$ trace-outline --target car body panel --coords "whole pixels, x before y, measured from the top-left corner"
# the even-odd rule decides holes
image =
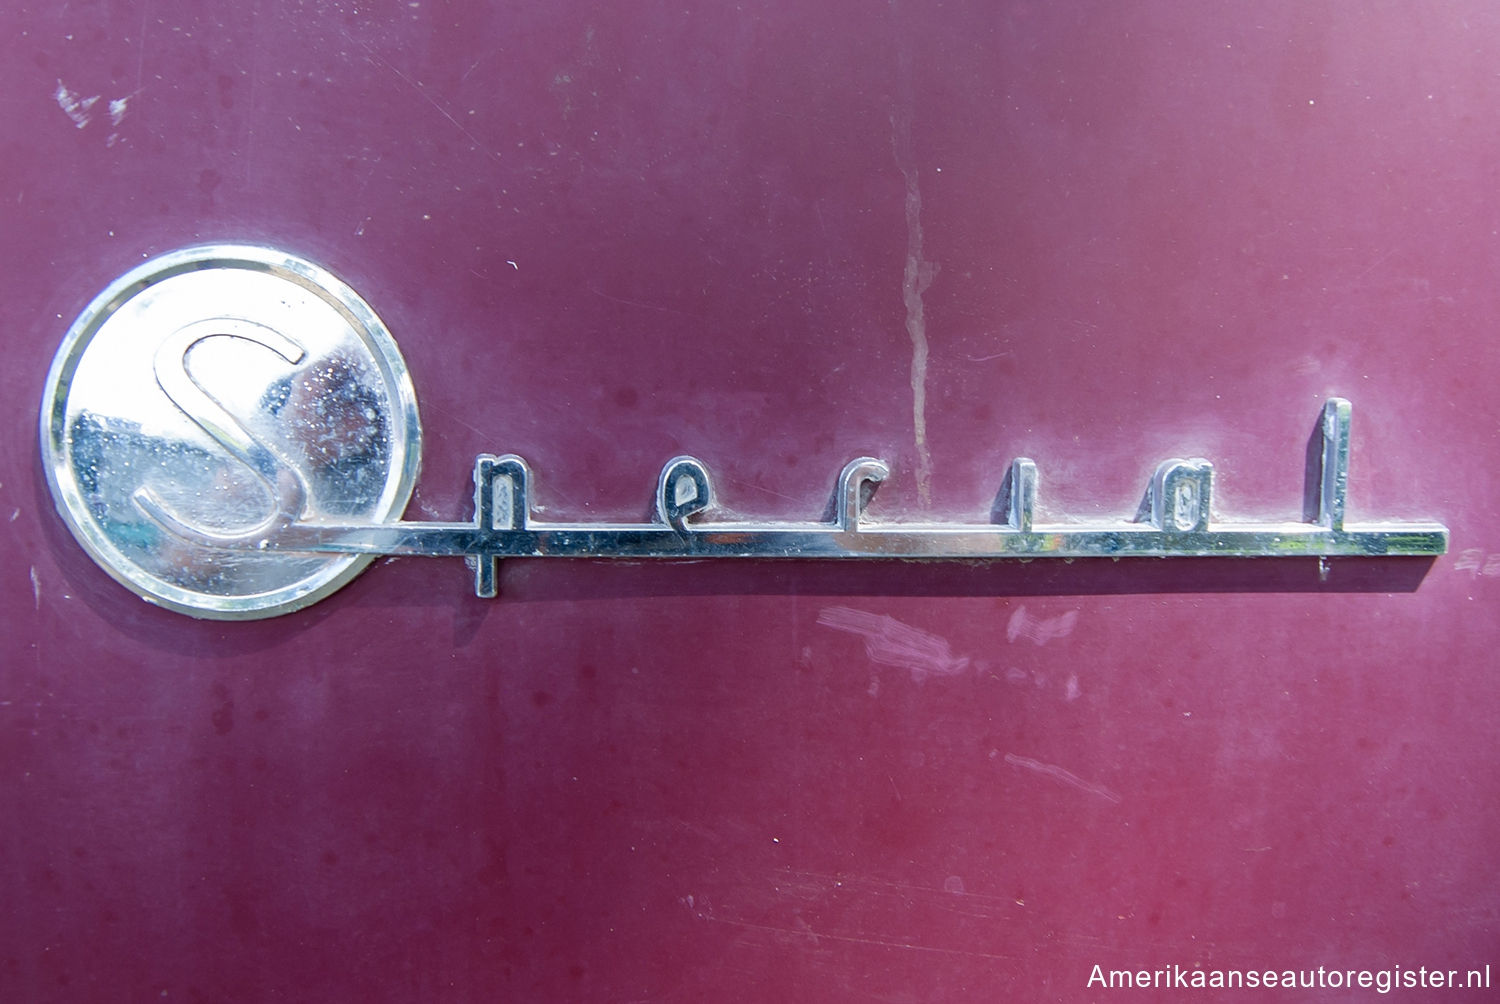
[[[1495,500],[1499,103],[1500,10],[1488,5],[893,3],[663,5],[260,2],[229,7],[142,0],[0,11],[0,253],[3,257],[0,496],[5,622],[0,683],[0,996],[7,1000],[1099,1000],[1102,970],[1476,968],[1500,961],[1500,760],[1496,756],[1500,509]],[[108,578],[71,539],[46,490],[35,432],[48,366],[70,322],[101,289],[148,256],[217,240],[278,246],[327,266],[380,312],[412,371],[426,441],[410,519],[468,519],[475,454],[516,452],[535,470],[538,510],[558,520],[648,519],[660,465],[687,452],[708,464],[727,510],[774,521],[820,518],[844,462],[868,454],[894,469],[870,509],[891,520],[986,518],[1012,456],[1035,458],[1048,520],[1128,518],[1162,458],[1210,457],[1225,515],[1300,519],[1309,435],[1327,397],[1354,402],[1350,518],[1442,520],[1453,540],[1442,558],[949,563],[505,561],[496,600],[475,599],[472,575],[456,559],[384,559],[315,607],[253,624],[199,621],[148,605]]]

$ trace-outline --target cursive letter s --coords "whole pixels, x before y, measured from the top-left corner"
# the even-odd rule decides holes
[[[216,318],[188,324],[163,340],[152,361],[157,382],[168,398],[227,452],[248,467],[268,487],[276,508],[260,523],[248,529],[229,532],[211,531],[183,521],[148,486],[137,489],[132,498],[140,509],[174,535],[203,544],[219,546],[264,542],[271,533],[300,519],[307,503],[308,487],[302,473],[257,438],[195,379],[187,367],[187,355],[196,345],[214,338],[238,338],[260,345],[294,365],[305,357],[304,349],[289,338],[263,325],[239,318]]]

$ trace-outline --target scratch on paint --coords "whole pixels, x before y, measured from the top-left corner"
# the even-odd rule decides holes
[[[812,938],[814,945],[820,939],[873,946],[1001,961],[1014,961],[1013,957],[967,950],[924,945],[906,942],[818,932],[799,918],[800,927],[783,927],[718,917],[700,911],[696,915],[701,919],[744,929],[803,939]]]
[[[34,598],[34,608],[39,611],[40,605],[40,588],[39,579],[35,567],[31,566],[29,571],[30,577],[30,581]]]
[[[490,150],[440,103],[430,95],[420,82],[413,79],[383,57],[370,46],[346,33],[347,37],[365,50],[371,61],[384,66],[415,91],[435,109],[465,137],[470,141],[473,147],[496,161],[500,160],[499,155]]]
[[[669,307],[613,296],[590,285],[586,287],[589,292],[606,300],[625,305],[685,317],[693,318],[699,316]],[[507,260],[507,264],[515,264]],[[518,272],[518,266],[515,267]]]
[[[1036,760],[1007,752],[1004,756],[1005,762],[1017,767],[1021,767],[1055,779],[1087,793],[1099,796],[1114,804],[1121,803],[1121,797],[1107,787],[1084,780],[1071,772],[1057,765],[1044,763]]]
[[[920,683],[929,675],[956,676],[970,669],[971,661],[967,656],[954,656],[946,639],[911,626],[891,617],[842,606],[834,606],[820,610],[817,624],[862,636],[867,656],[875,663],[909,669],[913,680]]]
[[[1023,605],[1018,607],[1010,617],[1007,627],[1007,640],[1013,643],[1019,638],[1028,639],[1038,646],[1042,646],[1055,639],[1066,637],[1074,630],[1078,617],[1078,610],[1072,610],[1051,618],[1039,618],[1029,614]]]
[[[914,99],[912,88],[911,54],[904,45],[897,51],[901,99],[891,116],[893,154],[905,184],[904,208],[907,233],[907,252],[902,281],[902,293],[906,316],[906,327],[912,346],[912,356],[910,380],[913,398],[913,424],[917,461],[916,476],[919,500],[924,506],[931,502],[932,464],[926,429],[926,383],[929,346],[926,331],[923,295],[937,275],[938,264],[923,259],[922,202],[918,174],[912,151],[912,124]],[[897,4],[892,0],[891,7],[894,15]]]

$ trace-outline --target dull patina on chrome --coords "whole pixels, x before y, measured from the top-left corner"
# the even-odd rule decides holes
[[[407,522],[398,518],[413,488],[420,451],[420,427],[409,377],[388,331],[353,291],[316,265],[267,248],[219,246],[184,250],[146,263],[114,283],[76,321],[55,362],[42,412],[43,450],[57,506],[84,547],[111,574],[149,600],[198,617],[259,618],[298,609],[335,590],[377,554],[466,558],[480,597],[498,594],[498,560],[506,557],[997,559],[1108,557],[1293,557],[1434,556],[1447,551],[1448,529],[1434,522],[1345,523],[1352,406],[1336,397],[1323,407],[1314,513],[1302,522],[1226,522],[1214,513],[1214,467],[1206,458],[1168,459],[1157,467],[1135,518],[1081,524],[1036,522],[1038,467],[1030,458],[1013,460],[1004,480],[1003,522],[895,523],[869,519],[865,503],[890,469],[876,457],[852,459],[838,476],[833,518],[822,521],[716,521],[712,478],[702,461],[683,455],[666,462],[657,481],[654,520],[643,523],[549,523],[533,515],[531,470],[519,456],[482,454],[474,462],[474,518],[464,522]]]

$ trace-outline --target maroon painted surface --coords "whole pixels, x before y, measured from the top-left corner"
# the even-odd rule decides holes
[[[1091,968],[1471,967],[1500,963],[1500,762],[1496,750],[1500,511],[1495,500],[1500,18],[1493,4],[867,3],[628,4],[200,3],[15,4],[0,11],[0,541],[0,999],[11,1001],[1100,1000]],[[952,566],[506,564],[499,601],[478,601],[459,562],[387,561],[310,611],[258,624],[201,623],[145,606],[93,566],[56,517],[41,478],[34,423],[49,361],[69,321],[100,288],[145,255],[205,240],[264,241],[320,260],[383,313],[413,369],[428,438],[414,517],[466,518],[473,454],[514,450],[530,460],[549,516],[643,517],[662,461],[686,451],[708,462],[727,507],[781,519],[821,513],[843,461],[871,452],[897,470],[873,505],[887,516],[984,514],[1012,455],[1038,460],[1044,512],[1090,519],[1132,511],[1156,461],[1179,454],[1214,458],[1225,515],[1298,515],[1305,441],[1326,395],[1355,401],[1351,518],[1432,517],[1452,527],[1453,552],[1432,564],[1335,562],[1326,584],[1305,562]],[[929,484],[913,431],[910,256],[937,269],[921,298]],[[101,98],[78,128],[58,89]]]

